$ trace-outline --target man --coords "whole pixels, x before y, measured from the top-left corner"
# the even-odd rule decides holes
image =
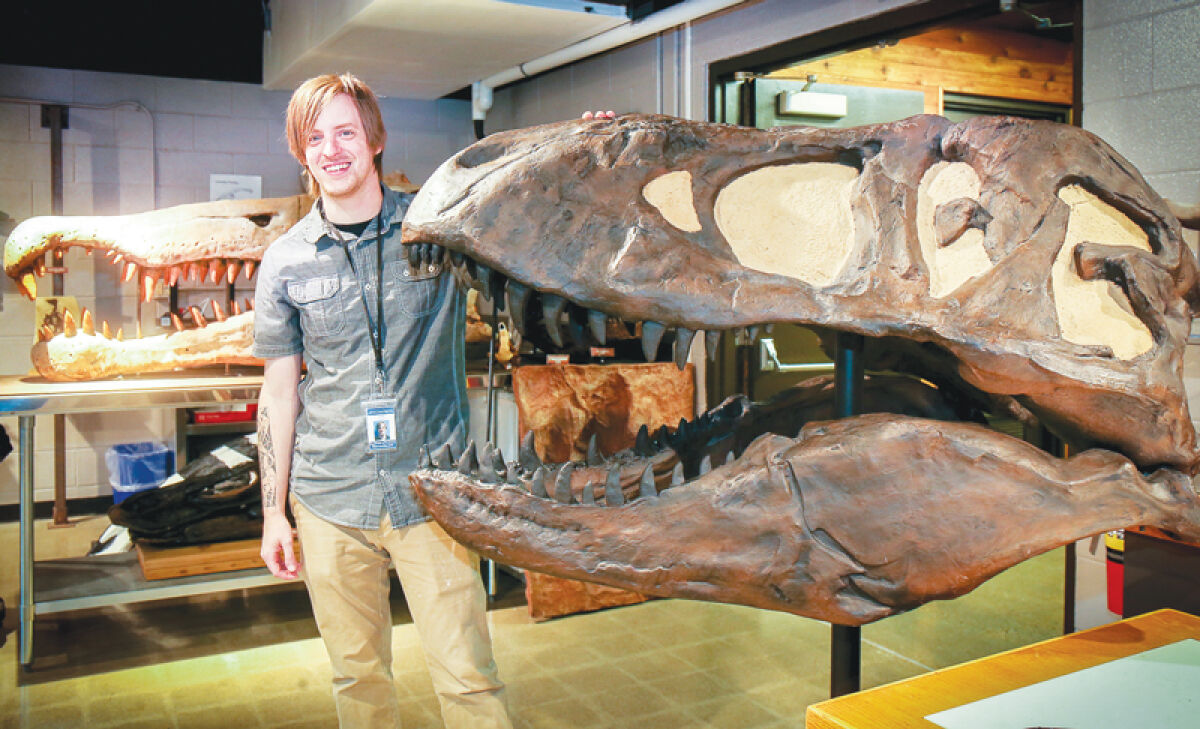
[[[407,479],[422,444],[465,443],[467,415],[464,363],[464,298],[438,265],[410,266],[399,242],[400,224],[410,199],[381,186],[381,164],[386,135],[374,93],[356,77],[346,74],[313,78],[298,87],[287,109],[286,130],[290,151],[300,161],[319,200],[311,212],[268,249],[258,273],[254,352],[267,361],[257,420],[264,518],[261,556],[275,576],[294,580],[301,572],[284,506],[290,496],[304,560],[303,576],[333,668],[334,697],[341,727],[397,727],[399,714],[392,676],[387,567],[395,566],[423,646],[446,727],[511,727],[491,648],[477,558],[452,540],[420,510]]]

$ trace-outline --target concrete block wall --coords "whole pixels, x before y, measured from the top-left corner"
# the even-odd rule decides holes
[[[1200,66],[1196,62],[1196,50],[1200,43],[1200,3],[1195,0],[1145,0],[1137,3],[1120,0],[1085,0],[1083,7],[1082,126],[1103,138],[1134,164],[1161,196],[1189,205],[1200,201],[1200,129],[1195,121],[1195,110],[1200,107]],[[1105,551],[1103,545],[1086,539],[1077,546],[1077,626],[1082,628],[1108,622],[1118,617],[1106,609],[1104,595]],[[1190,345],[1185,356],[1185,379],[1193,421],[1200,417],[1200,346]],[[1197,237],[1189,232],[1188,238],[1194,249]]]
[[[210,173],[260,175],[264,198],[301,193],[300,167],[287,151],[283,122],[290,91],[267,91],[256,85],[70,70],[0,65],[0,210],[17,221],[51,212],[49,131],[40,127],[41,109],[37,102],[69,104],[69,127],[64,134],[64,215],[115,215],[208,200]],[[380,100],[389,139],[384,158],[384,171],[403,170],[419,184],[447,157],[474,140],[468,102],[457,101]],[[103,495],[109,491],[103,450],[114,443],[171,439],[174,420],[170,411],[67,417],[67,484],[69,498]],[[134,287],[119,284],[117,267],[75,251],[67,256],[66,293],[129,336],[136,328],[137,308]],[[30,369],[28,354],[33,338],[34,308],[5,276],[0,284],[0,375],[21,375]],[[35,438],[37,449],[36,499],[52,498],[50,419],[40,417]],[[0,504],[16,503],[18,495],[16,456],[0,462]],[[221,297],[221,286],[193,286],[180,298],[183,305]],[[141,322],[146,333],[157,332],[157,317],[166,307],[158,301],[142,306]],[[253,283],[239,278],[239,298],[252,296]],[[16,417],[3,417],[0,422],[16,440]],[[44,291],[50,286],[48,277],[38,282]]]

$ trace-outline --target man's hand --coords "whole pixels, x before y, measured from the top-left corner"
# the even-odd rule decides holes
[[[584,120],[599,119],[614,119],[616,115],[611,109],[606,111],[587,111],[583,113],[581,118]]]
[[[278,578],[288,580],[296,579],[299,575],[300,563],[295,557],[293,541],[292,528],[286,517],[279,513],[265,513],[264,517],[263,534],[260,555],[271,573]]]

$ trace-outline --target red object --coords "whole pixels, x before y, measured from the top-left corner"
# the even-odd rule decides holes
[[[1109,611],[1118,615],[1124,616],[1124,581],[1123,576],[1124,570],[1123,553],[1109,549],[1106,564],[1107,588],[1107,607]]]
[[[198,424],[226,423],[251,421],[255,418],[258,404],[250,403],[245,405],[244,410],[217,411],[198,411],[193,413],[193,421]]]

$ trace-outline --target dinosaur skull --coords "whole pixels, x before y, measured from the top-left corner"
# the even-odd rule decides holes
[[[18,289],[31,299],[37,296],[37,277],[46,275],[45,255],[77,247],[100,254],[122,268],[121,277],[124,282],[136,281],[143,299],[149,300],[159,280],[171,285],[183,280],[233,283],[240,273],[250,280],[267,246],[299,220],[312,202],[306,195],[287,198],[223,201],[183,205],[131,215],[76,217],[35,217],[16,227],[5,244],[5,272],[17,282]],[[125,339],[122,332],[113,333],[106,322],[98,330],[91,314],[85,310],[79,323],[66,313],[61,331],[41,329],[30,356],[38,372],[50,380],[82,380],[217,364],[260,364],[250,353],[254,314],[234,302],[230,312],[214,301],[208,305],[212,322],[196,307],[192,307],[190,329],[175,315],[176,333]]]
[[[646,351],[652,355],[664,330],[674,329],[678,362],[702,329],[710,349],[722,332],[782,321],[865,335],[868,366],[907,371],[1021,417],[1035,417],[1073,444],[1109,448],[1062,462],[974,426],[874,417],[760,438],[731,463],[656,495],[671,479],[647,449],[644,474],[625,462],[612,476],[547,466],[537,470],[505,467],[490,450],[477,468],[464,453],[467,475],[449,473],[446,453],[411,478],[429,511],[461,540],[504,561],[648,592],[743,602],[853,623],[964,591],[1012,563],[1075,538],[1145,518],[1196,533],[1196,499],[1186,479],[1200,464],[1181,379],[1182,355],[1198,293],[1196,258],[1182,242],[1178,222],[1133,167],[1095,136],[1073,127],[1003,117],[953,123],[931,115],[854,129],[748,129],[634,114],[614,121],[568,122],[493,135],[448,160],[423,187],[404,221],[407,244],[445,246],[465,278],[505,305],[519,327],[530,309],[544,311],[546,331],[557,335],[561,318],[589,323],[600,340],[608,318],[640,323]],[[987,523],[1043,530],[1015,551],[999,550],[979,529]],[[622,498],[602,509],[576,495],[607,481],[622,485]],[[936,534],[923,542],[882,526],[900,522]],[[882,534],[878,543],[847,537],[859,533]],[[502,474],[515,484],[493,486]]]

